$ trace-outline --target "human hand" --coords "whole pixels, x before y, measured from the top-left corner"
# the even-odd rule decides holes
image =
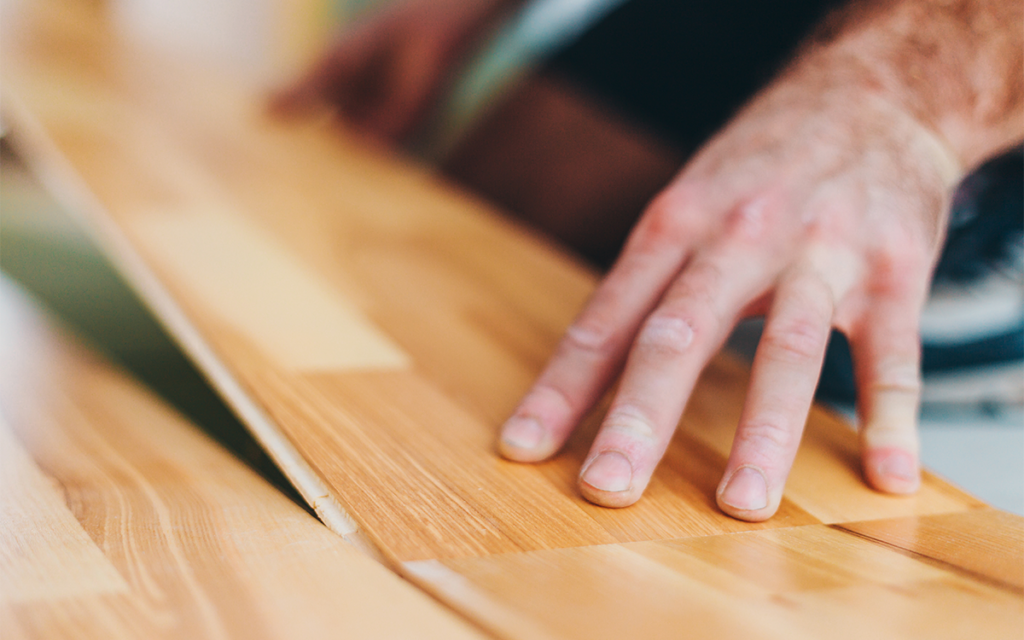
[[[550,362],[502,430],[500,452],[512,460],[537,461],[554,454],[621,371],[621,383],[580,473],[579,490],[592,502],[614,508],[638,501],[670,440],[698,376],[741,317],[765,314],[764,333],[755,357],[748,394],[717,497],[721,510],[743,520],[762,521],[775,513],[802,434],[832,326],[848,336],[856,363],[864,473],[869,484],[885,492],[910,493],[919,486],[916,420],[919,392],[919,319],[943,233],[948,195],[959,174],[958,161],[936,134],[869,81],[862,66],[839,51],[805,58],[764,92],[699,153],[648,207],[614,266],[562,340]]]
[[[390,142],[398,141],[410,134],[425,116],[451,70],[465,53],[479,32],[503,10],[518,0],[398,0],[346,31],[337,42],[300,80],[274,97],[271,108],[279,113],[291,114],[324,104],[333,107],[356,128],[373,137]]]

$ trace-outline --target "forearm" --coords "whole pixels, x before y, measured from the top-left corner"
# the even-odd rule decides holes
[[[830,17],[797,59],[794,71],[803,63],[831,65],[841,60],[860,89],[901,109],[930,131],[958,164],[958,173],[969,169],[992,154],[1024,138],[1024,0],[862,0]]]

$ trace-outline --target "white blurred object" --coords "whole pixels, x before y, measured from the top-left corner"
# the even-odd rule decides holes
[[[221,66],[241,75],[244,79],[266,85],[281,82],[296,74],[324,48],[331,33],[340,21],[344,3],[320,0],[110,0],[110,9],[115,23],[130,37],[142,40],[167,51]]]
[[[922,317],[921,333],[925,342],[938,345],[963,343],[1010,331],[1019,326],[1024,313],[1024,246],[1017,245],[1003,265],[992,267],[985,277],[965,283],[938,282],[934,285]]]
[[[999,416],[984,416],[980,414],[923,415],[920,429],[922,462],[925,466],[993,506],[1024,516],[1024,418],[1020,411],[1009,411]]]
[[[522,33],[521,38],[524,43],[523,47],[538,54],[547,52],[570,39],[580,35],[585,29],[626,0],[534,0],[526,8],[516,29]]]

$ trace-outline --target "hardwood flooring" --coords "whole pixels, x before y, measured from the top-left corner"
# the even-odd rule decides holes
[[[6,638],[298,638],[469,638],[482,637],[473,627],[338,537],[138,384],[54,326],[7,279],[0,279],[0,362],[0,636]]]
[[[279,122],[263,113],[261,98],[210,70],[167,58],[116,37],[101,17],[73,3],[39,0],[3,38],[4,110],[20,153],[83,223],[329,527],[501,637],[658,637],[685,631],[696,636],[812,637],[829,630],[840,636],[950,637],[971,624],[993,638],[1024,627],[1024,598],[1011,574],[1024,563],[1021,519],[997,512],[928,473],[915,497],[884,496],[866,488],[859,470],[856,436],[846,424],[822,408],[814,409],[778,515],[765,524],[740,523],[718,512],[713,498],[743,398],[747,369],[723,355],[702,376],[672,445],[640,504],[614,511],[587,504],[575,490],[575,477],[597,420],[593,416],[558,457],[540,465],[520,465],[501,460],[494,451],[496,432],[596,283],[596,275],[555,247],[405,159],[369,147],[327,121]]]

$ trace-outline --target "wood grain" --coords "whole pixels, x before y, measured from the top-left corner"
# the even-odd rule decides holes
[[[0,279],[0,363],[0,636],[6,638],[200,638],[389,637],[476,638],[481,634],[334,534],[123,374],[56,332],[6,280]]]
[[[273,239],[264,237],[241,217],[222,211],[192,211],[187,215],[162,215],[158,213],[139,217],[133,224],[135,232],[150,255],[168,270],[174,272],[210,312],[223,322],[239,328],[249,340],[271,355],[275,365],[290,370],[348,370],[407,369],[411,364],[408,357],[358,311],[321,282],[316,274],[304,269],[294,256],[286,255]]]
[[[898,519],[832,527],[820,525],[665,541],[623,544],[406,563],[406,574],[453,605],[472,614],[497,633],[508,637],[607,638],[811,638],[1019,638],[1024,631],[1024,599],[1018,586],[982,575],[976,568],[1006,562],[1018,568],[1024,557],[1019,547],[1024,530],[1023,518],[987,509],[969,514]],[[875,531],[916,531],[916,537],[882,544],[845,528]],[[926,556],[936,545],[947,548],[954,538],[964,550],[938,564]],[[948,522],[963,522],[964,527],[947,528]]]
[[[498,426],[536,375],[558,338],[594,287],[597,276],[544,242],[406,160],[366,147],[345,132],[321,122],[281,123],[263,115],[262,99],[207,69],[168,59],[117,38],[100,16],[70,4],[42,0],[13,23],[2,42],[5,107],[21,152],[71,209],[81,213],[100,243],[328,524],[351,536],[355,523],[390,562],[684,537],[899,516],[959,512],[982,505],[930,475],[914,498],[896,498],[869,491],[860,476],[855,435],[845,424],[818,408],[813,413],[779,514],[766,524],[745,524],[723,516],[714,505],[714,493],[742,402],[747,370],[724,356],[705,373],[665,459],[640,504],[625,510],[607,510],[585,503],[575,489],[575,476],[597,421],[593,416],[556,460],[537,465],[515,465],[496,458],[493,444]],[[267,326],[245,316],[279,304],[302,306],[318,299],[309,309],[336,308],[409,358],[410,367],[352,368],[334,356],[310,360],[305,350],[330,329],[286,311]],[[203,216],[227,216],[231,223],[213,225],[224,257],[253,255],[252,240],[286,267],[264,270],[203,258],[200,271],[193,264],[187,230],[204,233]],[[287,271],[286,281],[267,284],[267,300],[258,300],[260,280]],[[293,302],[296,290],[317,292]],[[199,281],[206,273],[216,288]]]
[[[0,522],[3,528],[3,543],[0,547],[0,566],[3,570],[4,579],[0,583],[0,599],[7,603],[30,602],[46,598],[60,599],[88,595],[121,594],[128,592],[128,585],[109,561],[95,545],[67,507],[61,486],[44,474],[24,450],[0,414],[0,485],[5,489],[0,498]]]
[[[503,462],[494,452],[494,435],[596,283],[596,276],[548,244],[402,158],[370,148],[323,122],[279,123],[263,115],[260,98],[208,69],[168,59],[119,39],[100,15],[70,1],[38,0],[5,27],[1,59],[5,115],[23,155],[86,226],[328,525],[368,548],[413,581],[497,636],[511,638],[749,637],[754,638],[1018,638],[1024,630],[1023,525],[928,474],[915,497],[884,496],[867,489],[859,470],[856,433],[823,408],[813,409],[779,514],[768,523],[748,524],[726,517],[715,508],[714,494],[742,405],[748,370],[724,355],[707,368],[643,501],[628,509],[606,510],[581,500],[574,481],[601,414],[591,416],[558,457],[540,465]],[[67,576],[69,589],[87,589],[94,578],[112,593],[58,610],[0,601],[15,631],[56,620],[98,625],[159,626],[182,610],[195,629],[216,635],[214,624],[256,624],[238,612],[271,599],[265,574],[241,568],[241,553],[223,551],[251,535],[274,544],[273,558],[312,547],[315,557],[287,556],[305,587],[281,577],[272,586],[290,590],[281,606],[313,606],[301,594],[329,592],[351,624],[384,617],[397,626],[408,616],[432,632],[438,612],[365,564],[331,570],[331,562],[354,562],[313,533],[280,533],[282,516],[255,513],[260,525],[200,508],[218,497],[247,505],[248,484],[202,453],[198,469],[171,482],[195,506],[171,520],[149,488],[130,501],[65,490],[74,518],[128,586],[130,601],[115,578],[91,571]],[[137,477],[89,467],[116,444],[145,457],[144,470],[158,473],[165,450],[195,449],[160,429],[160,446],[122,427],[113,443],[18,436],[40,470],[108,479]],[[212,569],[183,570],[212,548],[230,582],[208,592],[193,586],[156,589],[160,578],[139,567],[167,562],[189,586],[211,578]],[[72,376],[86,398],[116,398],[115,406],[160,426],[164,422],[104,375]],[[165,535],[141,564],[139,538],[151,531]],[[38,486],[51,513],[60,514],[59,494]],[[83,399],[82,416],[101,414],[99,406]],[[68,554],[86,541],[69,533]]]
[[[1021,527],[1021,518],[1009,512],[985,511],[914,518],[906,518],[841,524],[835,527],[906,552],[941,567],[954,569],[975,579],[1024,594],[1024,532]]]

